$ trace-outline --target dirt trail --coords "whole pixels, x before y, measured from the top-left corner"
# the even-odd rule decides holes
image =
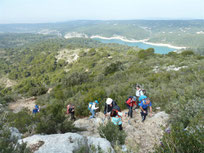
[[[141,120],[140,110],[138,109],[133,113],[133,117],[134,118],[130,119],[127,117],[123,117],[123,128],[126,133],[127,133],[126,144],[127,148],[131,148],[136,151],[134,152],[142,153],[153,152],[154,145],[160,143],[160,138],[162,137],[163,133],[162,126],[166,126],[167,124],[167,120],[169,119],[169,115],[164,112],[161,112],[153,113],[152,117],[148,116],[147,117],[144,123]],[[109,120],[107,119],[106,118],[104,122],[104,117],[103,113],[99,112],[98,114],[97,112],[96,118],[90,120],[87,118],[80,119],[74,122],[75,126],[80,127],[87,129],[87,131],[83,132],[81,132],[82,135],[100,137],[97,130],[98,126],[100,126],[101,123],[104,124]],[[124,109],[123,113],[127,113],[129,111]]]
[[[26,108],[30,110],[31,111],[32,111],[35,105],[36,98],[35,97],[32,97],[28,98],[24,98],[20,99],[15,102],[9,104],[9,109],[13,110],[14,113],[18,113],[19,112],[23,109]]]

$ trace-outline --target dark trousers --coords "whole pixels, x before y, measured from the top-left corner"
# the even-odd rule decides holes
[[[126,104],[129,110],[128,113],[128,117],[131,117],[132,119],[133,113],[133,109],[132,111],[133,107],[128,105],[129,104]]]
[[[141,112],[142,120],[144,121],[145,120],[147,115],[148,115],[148,109],[146,108],[145,110],[143,107],[144,111],[146,111],[146,112],[145,114],[142,110]]]
[[[74,116],[74,112],[69,113],[71,114],[71,120],[74,120],[75,122],[76,118]]]
[[[136,96],[136,108],[139,108],[139,97]]]
[[[122,125],[123,124],[119,125],[117,126],[119,126],[119,130],[123,130]]]

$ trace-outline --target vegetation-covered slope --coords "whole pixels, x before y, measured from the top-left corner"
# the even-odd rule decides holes
[[[7,77],[12,80],[16,80],[16,85],[8,88],[6,88],[2,85],[0,89],[1,103],[5,105],[14,100],[23,97],[37,96],[37,103],[41,106],[47,106],[38,115],[32,116],[24,110],[17,114],[9,113],[6,122],[11,126],[15,126],[22,132],[53,133],[79,130],[73,127],[71,122],[66,120],[65,112],[67,103],[73,103],[76,107],[76,113],[77,117],[86,116],[90,113],[87,108],[88,103],[96,99],[100,101],[100,109],[102,112],[106,97],[110,97],[116,100],[118,104],[122,109],[126,108],[125,101],[128,96],[135,94],[135,84],[138,83],[144,87],[153,104],[153,111],[157,106],[171,115],[170,122],[172,126],[172,134],[164,136],[165,143],[163,144],[163,148],[157,148],[162,152],[189,152],[192,148],[197,152],[203,152],[203,122],[204,78],[204,60],[203,56],[197,55],[190,51],[185,51],[179,54],[173,52],[166,55],[155,54],[153,49],[142,50],[138,51],[138,49],[115,44],[105,45],[89,39],[72,39],[64,41],[54,39],[32,44],[23,47],[2,49],[1,54],[1,76]],[[63,50],[71,54],[76,50],[79,57],[72,63],[62,59],[57,59],[57,55]],[[49,88],[53,89],[47,94]]]

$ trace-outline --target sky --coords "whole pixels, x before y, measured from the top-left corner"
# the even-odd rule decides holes
[[[74,20],[118,20],[141,19],[204,19],[204,0],[0,0],[0,24],[11,23],[39,23],[54,22]]]

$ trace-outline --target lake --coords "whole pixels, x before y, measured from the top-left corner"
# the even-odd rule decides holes
[[[166,54],[172,51],[173,51],[177,50],[175,48],[171,48],[164,46],[158,46],[142,43],[144,42],[129,42],[123,41],[119,39],[104,39],[98,38],[94,38],[92,39],[97,40],[103,43],[116,43],[129,46],[137,46],[139,48],[143,49],[154,48],[155,52],[155,53],[162,54]]]

